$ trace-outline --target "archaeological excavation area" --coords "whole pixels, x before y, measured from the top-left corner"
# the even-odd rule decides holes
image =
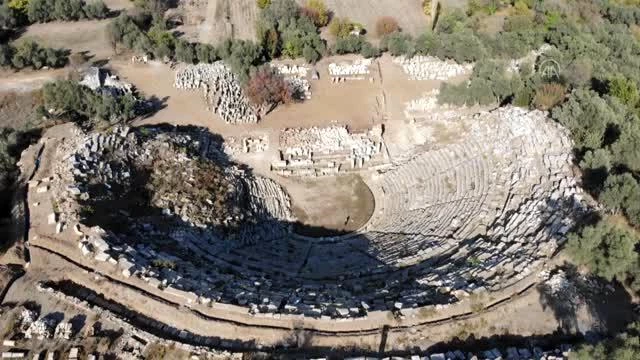
[[[22,155],[21,167],[34,173],[28,185],[29,241],[36,254],[56,260],[65,271],[42,283],[43,288],[66,293],[65,299],[87,300],[78,294],[94,293],[165,324],[193,344],[211,345],[216,331],[206,324],[218,324],[234,340],[256,339],[269,347],[277,342],[278,332],[300,327],[327,337],[360,331],[377,331],[384,325],[420,326],[425,320],[466,314],[477,299],[488,299],[484,305],[510,298],[535,284],[588,206],[574,177],[570,142],[567,131],[540,112],[513,107],[460,109],[438,104],[435,98],[440,82],[464,80],[473,67],[424,57],[391,59],[387,56],[377,60],[344,59],[322,62],[316,65],[272,64],[296,89],[301,101],[264,115],[252,108],[233,74],[223,63],[181,66],[173,74],[171,97],[199,103],[208,118],[165,120],[172,114],[171,105],[155,119],[90,133],[68,123],[51,128]],[[345,117],[321,119],[324,106],[343,112]],[[352,94],[353,99],[333,100],[332,92]],[[359,112],[365,120],[350,123],[350,114]],[[372,106],[353,106],[369,100]]]

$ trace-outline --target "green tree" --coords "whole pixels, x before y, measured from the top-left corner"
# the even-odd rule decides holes
[[[626,167],[633,171],[640,172],[640,121],[636,118],[629,123],[625,123],[621,128],[620,135],[616,142],[611,145],[611,151],[615,163]]]
[[[584,228],[580,234],[569,234],[567,249],[572,258],[578,263],[582,265],[586,265],[593,273],[610,281],[614,279],[623,280],[625,279],[629,270],[637,263],[638,255],[635,250],[638,240],[634,234],[625,229],[620,226],[609,224],[606,219],[594,225]]]
[[[211,63],[218,60],[219,58],[217,51],[212,45],[208,44],[204,44],[198,43],[195,48],[196,57],[198,61],[202,63]]]
[[[257,5],[260,9],[264,9],[271,5],[272,0],[257,0]]]
[[[587,151],[579,165],[581,167],[583,174],[583,185],[588,189],[597,193],[601,191],[605,181],[607,178],[612,165],[610,154],[607,150],[600,148],[602,149],[591,150]]]
[[[570,130],[576,146],[580,149],[597,149],[602,147],[605,133],[608,127],[621,122],[621,115],[614,112],[610,107],[605,100],[601,98],[598,94],[590,90],[578,89],[572,93],[568,100],[561,106],[557,107],[552,110],[552,117]]]
[[[92,19],[101,19],[105,18],[108,14],[109,10],[105,4],[102,0],[91,0],[90,2],[86,3],[83,9],[85,14],[87,18]]]
[[[380,45],[382,49],[386,49],[394,56],[398,56],[403,55],[411,57],[415,54],[415,46],[413,40],[410,35],[403,33],[399,32],[395,32],[388,35],[383,38]]]
[[[631,107],[636,107],[640,98],[639,92],[637,87],[635,83],[628,79],[621,76],[617,76],[609,80],[608,85],[608,90],[609,94],[617,98],[624,104]]]
[[[570,353],[569,358],[571,360],[615,359],[618,360],[634,360],[640,358],[640,323],[632,323],[624,333],[617,335],[614,339],[604,341],[594,345],[590,344],[582,344],[577,347],[576,351]]]
[[[640,201],[640,186],[631,174],[627,173],[619,175],[612,175],[608,177],[604,185],[604,189],[598,199],[611,210],[616,211],[624,209],[635,202]]]
[[[182,62],[189,63],[194,63],[196,57],[195,53],[194,46],[188,42],[184,40],[178,40],[176,43],[175,52],[175,56],[177,60]]]

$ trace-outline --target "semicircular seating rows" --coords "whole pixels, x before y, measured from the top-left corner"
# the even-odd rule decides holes
[[[474,116],[469,134],[455,142],[430,151],[420,153],[367,181],[376,200],[375,212],[369,222],[359,232],[342,237],[311,239],[295,236],[287,224],[291,219],[289,197],[276,182],[259,176],[246,181],[244,185],[256,209],[262,209],[265,221],[243,230],[243,237],[255,236],[262,240],[240,243],[216,239],[202,241],[190,229],[177,229],[170,236],[198,260],[164,252],[151,244],[133,249],[138,255],[112,254],[114,258],[125,256],[136,264],[134,275],[173,294],[193,294],[192,300],[207,304],[218,302],[249,307],[256,314],[284,313],[311,316],[327,315],[341,318],[363,316],[367,311],[392,309],[400,303],[405,307],[451,303],[471,293],[503,289],[532,274],[557,249],[585,206],[571,172],[571,144],[564,129],[546,119],[544,113],[507,107]],[[149,265],[152,258],[168,258],[178,263],[177,269],[155,269]]]

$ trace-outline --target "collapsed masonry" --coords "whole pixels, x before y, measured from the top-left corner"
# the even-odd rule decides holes
[[[322,128],[314,127],[305,129],[295,128],[283,130],[280,135],[280,160],[272,163],[271,170],[282,176],[316,176],[335,175],[346,172],[360,170],[386,164],[388,160],[382,134],[383,130],[380,124],[363,133],[350,133],[345,126],[334,126]]]
[[[271,63],[270,66],[282,75],[291,88],[295,99],[300,100],[310,100],[312,95],[311,86],[308,77],[310,70],[308,67],[299,65],[292,65]]]
[[[226,137],[224,143],[224,152],[230,155],[242,153],[246,154],[261,153],[268,150],[269,144],[269,140],[267,134],[262,134],[262,135]]]
[[[443,61],[437,58],[429,56],[416,56],[409,58],[402,56],[394,58],[394,62],[402,67],[403,71],[408,75],[411,80],[447,80],[451,78],[471,73],[474,64],[458,64],[454,62],[447,61]]]
[[[328,72],[332,79],[332,82],[337,83],[344,82],[348,80],[359,80],[372,79],[370,76],[370,67],[372,64],[372,59],[359,59],[352,61],[345,61],[338,63],[330,63],[328,66]]]
[[[133,94],[134,89],[132,84],[122,81],[116,75],[110,74],[109,70],[97,67],[90,67],[86,72],[83,78],[80,82],[80,84],[88,87],[92,90],[98,93],[105,93],[114,96],[121,96],[127,94]]]
[[[200,219],[196,214],[207,213],[206,205],[191,198],[175,207],[157,208],[157,214],[144,216],[116,207],[106,207],[116,224],[126,224],[124,231],[107,224],[88,223],[77,216],[78,207],[72,205],[101,196],[136,177],[119,154],[134,162],[153,158],[155,146],[174,150],[172,157],[189,164],[189,158],[198,155],[217,163],[224,161],[218,145],[204,134],[174,130],[168,132],[157,129],[129,131],[121,128],[110,134],[81,135],[67,139],[58,149],[66,154],[56,166],[58,176],[33,185],[30,190],[45,188],[28,195],[35,202],[54,196],[58,204],[48,235],[59,239],[76,239],[78,260],[100,268],[109,267],[154,292],[192,306],[213,306],[217,303],[243,306],[258,317],[286,314],[316,317],[353,318],[378,310],[404,311],[426,305],[442,307],[485,292],[508,291],[522,280],[530,280],[565,240],[568,232],[588,208],[572,173],[572,145],[565,129],[547,119],[544,113],[508,107],[457,119],[468,124],[468,131],[428,151],[421,150],[365,179],[375,197],[376,208],[369,222],[355,234],[312,241],[290,233],[289,198],[275,182],[247,174],[226,163],[229,184],[236,184],[232,192],[247,200],[239,218]],[[282,149],[321,144],[330,154],[355,140],[345,128],[283,131]],[[313,151],[300,150],[289,155],[314,159]],[[359,139],[365,146],[359,157],[376,148],[367,140]],[[227,231],[227,225],[241,224],[239,232]],[[201,213],[188,209],[195,202]]]
[[[248,123],[254,123],[258,122],[259,118],[258,114],[245,95],[239,82],[236,75],[221,61],[210,64],[206,64],[188,65],[176,72],[174,86],[179,89],[194,90],[200,89],[202,90],[209,109],[220,116],[227,123],[233,124]]]

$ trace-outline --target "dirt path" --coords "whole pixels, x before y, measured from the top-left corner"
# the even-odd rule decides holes
[[[28,71],[20,72],[0,71],[0,92],[29,92],[41,88],[44,84],[48,82],[64,76],[69,71],[66,69],[56,69],[54,70],[50,70]]]

